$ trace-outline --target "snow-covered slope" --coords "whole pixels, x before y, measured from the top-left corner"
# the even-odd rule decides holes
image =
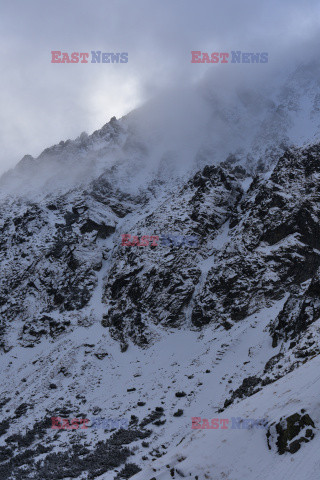
[[[192,430],[180,444],[176,446],[162,459],[157,460],[147,469],[132,477],[135,480],[143,480],[147,478],[154,478],[158,480],[167,480],[184,478],[201,479],[223,479],[242,480],[246,478],[258,478],[262,480],[283,479],[288,478],[317,480],[319,476],[320,461],[318,452],[320,447],[319,427],[312,442],[303,445],[300,450],[293,455],[289,454],[279,455],[277,451],[268,449],[267,428],[244,428],[234,421],[233,428],[231,421],[228,429],[206,430]],[[223,418],[264,419],[269,423],[278,422],[281,418],[308,412],[316,424],[319,425],[319,403],[320,377],[319,373],[320,361],[318,356],[307,364],[256,394],[235,407],[230,407],[223,412]],[[207,409],[202,418],[221,417],[214,414],[209,414]]]

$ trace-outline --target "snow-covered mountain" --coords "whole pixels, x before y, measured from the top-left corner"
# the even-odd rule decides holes
[[[319,65],[301,66],[276,88],[227,84],[222,92],[204,82],[188,91],[170,92],[119,120],[113,117],[102,129],[46,149],[37,159],[28,155],[1,178],[0,241],[1,396],[0,401],[0,478],[9,480],[112,479],[163,480],[177,478],[241,480],[299,478],[318,479],[320,414],[318,409],[320,334],[320,186],[320,98]],[[51,417],[90,419],[89,428],[51,429]],[[95,418],[118,418],[130,424],[114,430],[93,427]],[[229,428],[194,429],[191,423],[196,416],[200,425],[209,426],[212,418]],[[130,235],[134,245],[123,245],[123,235]]]

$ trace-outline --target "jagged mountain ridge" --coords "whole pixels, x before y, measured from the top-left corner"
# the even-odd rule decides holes
[[[74,140],[69,139],[44,150],[36,159],[27,154],[16,167],[0,177],[0,193],[2,197],[11,194],[41,199],[48,193],[64,194],[74,187],[82,189],[91,181],[97,178],[107,170],[114,169],[113,182],[123,189],[136,192],[153,182],[162,180],[173,185],[180,176],[185,181],[206,165],[218,165],[229,156],[229,161],[243,166],[251,176],[258,172],[267,172],[287,147],[319,142],[320,106],[319,63],[313,62],[299,67],[286,77],[262,78],[253,85],[249,73],[235,84],[227,73],[209,77],[192,88],[176,90],[164,94],[118,120],[114,117],[100,129],[89,135],[84,132]]]

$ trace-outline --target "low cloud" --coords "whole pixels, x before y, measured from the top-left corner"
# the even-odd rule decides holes
[[[140,0],[134,2],[127,0],[61,1],[50,3],[41,1],[3,0],[1,7],[0,27],[1,39],[0,55],[2,71],[0,82],[0,138],[1,144],[0,173],[15,165],[24,154],[37,156],[44,148],[60,141],[76,137],[84,130],[90,132],[100,127],[114,115],[119,117],[157,97],[158,107],[166,118],[173,126],[181,118],[189,117],[191,122],[182,122],[170,135],[183,139],[192,136],[192,121],[205,120],[210,113],[206,107],[205,94],[200,101],[183,97],[196,83],[205,88],[206,95],[233,91],[244,81],[253,86],[262,82],[264,76],[272,83],[312,56],[318,43],[319,3],[311,0],[307,5],[295,0],[259,2],[243,1],[214,2],[206,0],[200,2]],[[269,63],[265,65],[229,65],[191,64],[191,50],[211,51],[230,51],[235,49],[246,51],[269,51]],[[51,49],[69,52],[99,50],[129,53],[129,62],[125,64],[51,64]],[[170,112],[172,97],[177,110]]]

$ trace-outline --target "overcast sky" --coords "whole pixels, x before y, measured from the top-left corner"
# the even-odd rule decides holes
[[[1,64],[0,87],[0,173],[17,163],[26,154],[39,155],[44,148],[65,139],[77,137],[83,130],[90,133],[104,124],[114,115],[118,118],[155,96],[165,88],[189,85],[207,75],[215,75],[224,65],[191,64],[191,50],[227,52],[233,50],[269,52],[268,69],[278,68],[308,56],[311,50],[319,50],[320,0],[302,2],[298,0],[221,0],[57,0],[53,2],[41,0],[0,0],[0,56]],[[129,62],[121,64],[51,64],[51,50],[67,52],[90,52],[97,49],[106,52],[129,52]],[[256,65],[251,75],[261,74],[262,65]],[[238,74],[234,67],[230,72],[233,77]]]

